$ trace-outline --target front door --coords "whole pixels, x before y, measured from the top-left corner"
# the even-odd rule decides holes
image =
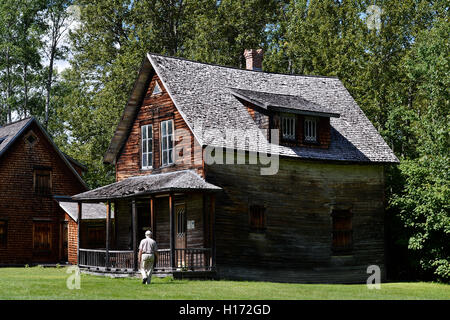
[[[175,239],[175,247],[176,255],[176,265],[180,268],[185,267],[186,259],[185,260],[186,254],[185,250],[179,250],[182,249],[186,249],[186,240],[187,242],[186,233],[186,210],[185,203],[175,203],[175,232],[176,230]]]

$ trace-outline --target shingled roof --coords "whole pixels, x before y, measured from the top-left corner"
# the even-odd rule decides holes
[[[104,203],[85,203],[82,207],[82,220],[89,220],[106,219],[107,207]],[[76,222],[78,222],[78,203],[69,201],[57,201],[60,207]],[[114,211],[112,208],[111,213],[111,218],[114,218]]]
[[[183,170],[174,172],[131,177],[109,185],[79,194],[72,197],[73,200],[81,201],[97,201],[117,199],[152,194],[156,193],[194,191],[206,191],[213,192],[221,190],[221,188],[209,183],[204,180],[196,173],[190,170]]]
[[[333,112],[333,110],[327,107],[319,105],[313,102],[307,100],[299,96],[257,91],[233,88],[229,88],[232,94],[267,110],[277,110],[294,112],[299,114],[314,115],[333,117],[339,117],[338,113]]]
[[[53,147],[56,152],[81,183],[87,188],[86,184],[67,158],[56,145],[46,131],[34,117],[30,117],[24,119],[13,122],[1,127],[0,128],[0,160],[5,153],[24,132],[34,123],[35,123],[44,136]]]
[[[331,77],[292,75],[240,69],[196,62],[184,59],[152,54],[148,54],[141,67],[138,78],[119,124],[104,159],[105,162],[114,163],[117,156],[127,137],[146,91],[150,76],[156,72],[181,115],[199,143],[203,146],[214,146],[270,153],[284,156],[308,159],[361,162],[396,163],[398,159],[356,103],[339,79]],[[250,99],[269,105],[282,96],[287,107],[325,113],[335,117],[330,118],[331,130],[331,141],[328,149],[319,149],[304,147],[291,147],[275,145],[268,142],[252,141],[243,144],[226,138],[226,130],[239,130],[243,132],[259,131],[258,127],[246,109],[236,96],[238,92]]]

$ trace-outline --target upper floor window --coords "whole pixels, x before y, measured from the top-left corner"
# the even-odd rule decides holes
[[[51,170],[49,169],[35,169],[34,172],[34,190],[36,194],[43,195],[49,195],[51,192],[52,187]]]
[[[295,126],[296,118],[294,114],[283,114],[281,117],[281,125],[282,139],[285,140],[295,140],[296,136],[296,130]]]
[[[161,153],[162,165],[169,165],[174,163],[173,148],[173,120],[169,120],[161,122]]]
[[[304,121],[304,140],[307,142],[317,142],[317,119],[312,117],[306,117]]]
[[[145,125],[141,127],[141,134],[142,160],[141,158],[142,169],[147,169],[152,168],[153,161],[152,152],[152,146],[153,138],[152,125]]]

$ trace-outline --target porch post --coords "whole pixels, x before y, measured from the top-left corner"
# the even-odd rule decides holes
[[[174,208],[173,199],[173,195],[171,192],[169,195],[169,204],[170,224],[170,249],[171,267],[175,269],[175,239],[174,235],[175,229],[174,222],[175,224]]]
[[[155,224],[154,207],[154,199],[152,196],[150,199],[150,205],[151,225],[151,229],[153,233],[153,238],[156,239],[156,228]]]
[[[215,215],[215,194],[212,193],[210,197],[210,215],[211,231],[210,235],[211,239],[211,268],[215,268],[216,258],[216,245],[215,224],[215,220],[216,222]]]
[[[77,264],[80,265],[80,254],[81,236],[81,229],[82,211],[82,202],[78,202],[78,212],[77,231]]]
[[[111,201],[108,200],[107,203],[106,225],[106,267],[109,268],[110,264],[109,250],[110,240],[110,228],[111,210]]]
[[[137,233],[137,225],[136,220],[137,216],[136,207],[136,202],[135,198],[132,198],[132,234],[133,254],[133,264],[135,272],[137,269],[137,242],[136,240],[137,236],[136,231]]]

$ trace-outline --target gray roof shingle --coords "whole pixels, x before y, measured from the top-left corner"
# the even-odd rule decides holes
[[[106,219],[107,207],[104,203],[84,203],[82,206],[82,220]],[[76,222],[78,221],[78,202],[62,201],[58,201],[59,206]],[[114,210],[111,210],[111,218],[114,218]]]
[[[145,195],[164,192],[191,191],[199,190],[204,191],[218,191],[222,189],[203,180],[196,172],[189,170],[182,170],[173,172],[147,175],[131,177],[115,183],[79,194],[72,197],[73,200],[103,200],[125,198],[141,195]]]
[[[299,96],[257,91],[233,88],[229,88],[232,94],[247,101],[266,109],[297,111],[298,113],[311,114],[334,117],[339,117],[339,114],[335,113],[332,109],[322,106],[307,100]]]
[[[143,97],[145,90],[144,81],[146,73],[148,77],[154,69],[160,78],[178,110],[198,141],[203,146],[213,146],[272,153],[284,156],[308,159],[361,162],[397,163],[398,159],[356,103],[339,79],[328,77],[291,75],[248,70],[201,63],[179,58],[148,54],[144,62],[137,82],[105,157],[104,161],[113,163],[128,135],[134,116],[139,109],[139,97]],[[330,118],[331,130],[331,141],[328,149],[319,149],[304,147],[290,147],[277,145],[264,141],[247,140],[247,143],[226,139],[227,130],[238,130],[242,132],[257,132],[259,129],[244,106],[236,97],[233,91],[247,94],[247,98],[259,99],[268,104],[280,104],[286,103],[288,107],[308,108],[338,116]],[[273,103],[280,98],[284,98],[277,103]]]

